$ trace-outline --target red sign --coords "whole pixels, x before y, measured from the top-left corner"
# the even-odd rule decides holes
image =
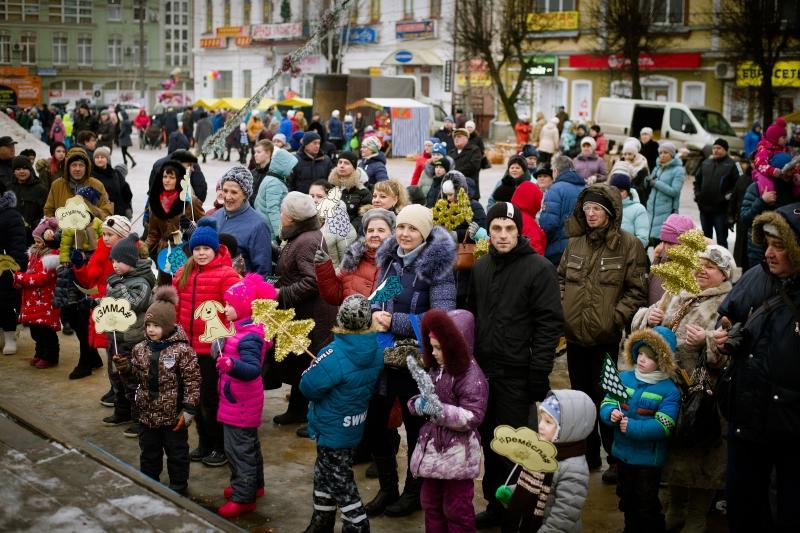
[[[638,61],[641,70],[695,69],[701,67],[701,53],[666,53],[640,54]],[[621,55],[605,55],[579,54],[569,56],[569,67],[590,70],[602,70],[613,69],[620,70],[629,68],[630,62]]]

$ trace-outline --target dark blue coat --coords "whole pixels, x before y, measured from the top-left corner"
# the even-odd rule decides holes
[[[384,181],[389,179],[386,167],[386,158],[383,152],[378,152],[376,155],[368,159],[362,159],[358,162],[358,166],[366,171],[369,185],[371,186],[380,181]]]
[[[566,221],[573,213],[579,193],[586,187],[585,181],[576,171],[568,171],[559,174],[552,186],[544,195],[543,206],[540,216],[539,223],[547,238],[547,246],[545,252],[545,256],[557,265],[569,239],[565,230]]]

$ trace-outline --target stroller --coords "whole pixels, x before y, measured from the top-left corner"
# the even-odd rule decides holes
[[[145,130],[146,147],[151,148],[160,149],[162,144],[163,137],[162,130],[159,124],[153,123]]]

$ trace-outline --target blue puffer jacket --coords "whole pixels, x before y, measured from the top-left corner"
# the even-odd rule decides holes
[[[568,171],[560,174],[545,194],[539,220],[539,224],[547,236],[547,246],[545,252],[546,257],[557,265],[568,241],[568,237],[565,231],[565,225],[567,220],[573,213],[579,193],[586,187],[586,182],[579,174],[573,171]]]
[[[682,161],[676,156],[663,167],[659,160],[656,168],[648,179],[651,186],[651,192],[648,198],[647,209],[651,219],[649,237],[659,239],[661,227],[670,214],[679,213],[680,196],[685,177],[685,172]]]
[[[334,341],[321,350],[316,360],[303,374],[299,385],[302,392],[310,401],[308,412],[308,426],[309,436],[317,440],[317,445],[334,449],[353,448],[361,441],[365,425],[369,401],[375,390],[378,377],[383,366],[383,350],[378,348],[375,332],[353,333],[334,333]]]
[[[618,402],[607,395],[601,404],[600,415],[602,422],[615,428],[612,452],[615,457],[629,465],[663,466],[666,460],[669,437],[675,426],[680,406],[680,393],[676,385],[668,378],[653,384],[649,384],[636,378],[634,371],[621,372],[621,379],[630,397],[625,403]],[[614,409],[620,409],[628,419],[627,433],[621,433],[618,424],[611,423],[610,416]]]
[[[358,166],[366,171],[368,178],[368,183],[370,187],[380,181],[384,181],[389,179],[386,166],[386,157],[383,152],[379,152],[372,157],[362,159],[358,162]]]

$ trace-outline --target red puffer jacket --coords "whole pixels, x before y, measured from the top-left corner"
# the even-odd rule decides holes
[[[345,298],[353,294],[368,296],[374,291],[380,271],[375,263],[376,251],[367,249],[363,236],[348,247],[342,259],[340,271],[337,275],[330,259],[323,263],[315,264],[317,283],[322,298],[329,304],[339,306]]]
[[[60,317],[60,310],[52,305],[56,282],[56,270],[59,264],[58,250],[42,250],[32,247],[29,251],[28,267],[26,272],[15,272],[14,277],[14,286],[22,290],[22,304],[19,322],[24,325],[35,325],[46,326],[57,332],[61,330]]]
[[[185,267],[181,267],[173,278],[173,284],[179,294],[179,302],[176,308],[176,315],[179,323],[185,330],[191,346],[197,354],[210,354],[211,344],[199,341],[199,337],[205,330],[205,322],[200,318],[194,318],[194,312],[204,301],[215,300],[224,306],[224,292],[231,286],[240,280],[240,276],[233,268],[230,254],[224,245],[220,245],[219,250],[214,259],[206,266],[195,265],[185,285],[181,287],[180,282]],[[218,316],[227,328],[228,323],[221,311]]]
[[[544,256],[547,243],[546,235],[536,220],[536,216],[539,212],[541,208],[543,198],[543,194],[534,181],[525,181],[518,186],[514,192],[511,199],[511,203],[518,208],[519,208],[522,214],[522,235],[528,237],[531,246],[538,254]]]

